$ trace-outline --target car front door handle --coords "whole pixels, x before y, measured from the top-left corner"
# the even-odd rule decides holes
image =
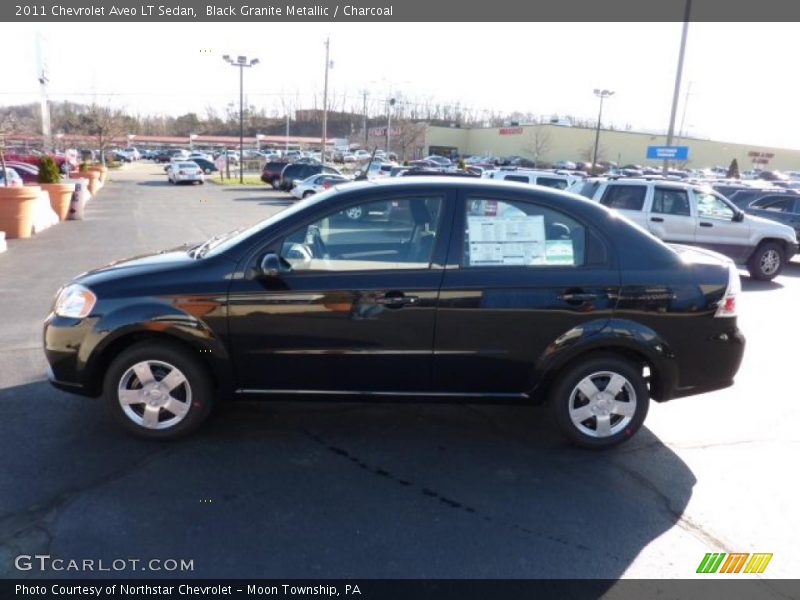
[[[701,222],[698,224],[702,227],[706,227],[710,228],[713,227],[713,224],[708,222]]]
[[[419,296],[411,296],[403,294],[385,294],[387,295],[380,296],[375,299],[375,303],[391,308],[399,308],[405,306],[417,304],[419,301]]]
[[[664,221],[664,219],[660,217],[651,217],[650,221],[651,220],[653,222],[663,223]]]

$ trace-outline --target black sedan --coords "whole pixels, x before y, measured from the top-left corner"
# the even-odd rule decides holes
[[[172,438],[192,431],[206,419],[214,403],[228,397],[362,399],[379,398],[481,402],[549,403],[560,429],[572,443],[591,448],[605,448],[630,438],[643,424],[651,398],[662,401],[731,386],[743,355],[744,340],[737,327],[736,304],[740,278],[733,264],[716,254],[696,249],[669,247],[599,205],[570,194],[525,185],[466,178],[419,177],[347,184],[310,197],[250,228],[157,254],[126,260],[81,275],[60,289],[43,330],[51,382],[60,389],[89,396],[103,396],[115,420],[132,432],[151,438]],[[355,207],[371,217],[353,221],[342,214]]]

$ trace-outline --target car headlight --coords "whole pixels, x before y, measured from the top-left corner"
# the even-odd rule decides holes
[[[95,294],[87,288],[78,284],[71,284],[64,288],[60,293],[57,298],[54,309],[55,314],[62,317],[73,318],[84,318],[90,314],[95,305],[97,299]]]

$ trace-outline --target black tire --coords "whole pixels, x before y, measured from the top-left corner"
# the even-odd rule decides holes
[[[587,360],[578,362],[558,375],[548,398],[551,410],[561,432],[573,445],[590,449],[603,449],[611,447],[630,439],[639,429],[644,421],[649,407],[649,392],[641,370],[631,362],[615,355],[596,355]],[[619,414],[608,414],[610,424],[609,435],[600,437],[591,433],[592,429],[596,432],[599,426],[598,416],[588,416],[578,426],[570,416],[570,406],[587,410],[604,409],[606,405],[596,405],[592,409],[593,402],[581,391],[577,391],[578,384],[591,376],[591,380],[599,392],[604,392],[606,388],[598,385],[608,385],[612,379],[600,374],[614,374],[622,376],[630,386],[624,386],[616,396],[599,398],[602,402],[625,406],[632,400],[634,401],[629,421],[625,423],[626,416]]]
[[[271,183],[272,188],[275,190],[280,190],[280,179],[278,178],[273,178],[270,183]]]
[[[103,389],[106,406],[115,422],[133,434],[144,438],[166,440],[173,439],[189,434],[198,428],[209,415],[215,399],[215,389],[201,361],[181,346],[165,341],[145,341],[130,347],[114,359],[106,372]],[[118,386],[123,385],[127,391],[137,392],[143,387],[136,375],[128,375],[133,366],[146,361],[159,363],[150,370],[157,384],[170,372],[167,367],[176,368],[186,381],[169,392],[182,400],[181,406],[189,408],[183,417],[173,425],[158,429],[148,427],[135,421],[125,412],[119,399]],[[170,420],[169,415],[177,416],[164,408],[159,408],[157,420],[162,424]],[[140,419],[144,419],[145,405],[138,402],[127,407],[134,413],[141,411]]]
[[[304,199],[309,197],[310,196],[314,195],[314,192],[312,191],[307,191],[303,193],[302,198]]]
[[[758,280],[767,281],[771,280],[781,273],[785,260],[785,252],[783,246],[775,242],[762,242],[756,249],[748,261],[747,266],[751,277]]]

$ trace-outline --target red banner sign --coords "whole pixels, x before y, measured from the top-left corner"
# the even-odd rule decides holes
[[[499,135],[519,135],[523,133],[523,127],[504,127],[499,129]]]

